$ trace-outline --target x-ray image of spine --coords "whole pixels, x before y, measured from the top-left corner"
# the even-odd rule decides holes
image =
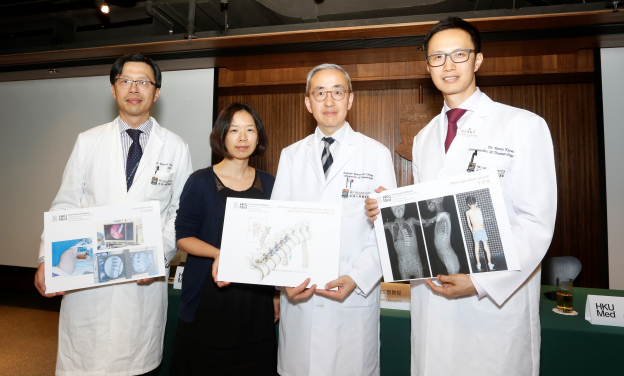
[[[388,222],[384,223],[384,227],[388,229],[393,239],[394,248],[397,254],[398,260],[399,272],[402,279],[408,279],[423,278],[423,266],[418,249],[418,245],[416,237],[416,225],[420,226],[420,221],[414,218],[404,219],[405,209],[405,205],[397,205],[390,208],[395,218],[395,222]]]
[[[298,245],[302,245],[302,267],[306,269],[309,265],[309,256],[306,242],[312,238],[309,223],[305,222],[297,222],[293,228],[284,229],[275,235],[268,237],[271,230],[271,226],[266,226],[260,240],[260,248],[247,258],[250,268],[258,272],[259,281],[265,278],[281,263],[282,267],[287,267],[292,256],[292,252]]]
[[[431,222],[423,223],[425,227],[435,222],[434,238],[434,242],[437,253],[439,257],[446,267],[449,274],[456,274],[459,272],[460,266],[457,254],[453,249],[450,242],[451,234],[451,225],[450,214],[444,210],[443,203],[443,198],[438,198],[434,199],[426,200],[427,206],[428,209],[436,215]]]

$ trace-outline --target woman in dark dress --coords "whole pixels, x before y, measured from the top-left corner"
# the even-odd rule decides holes
[[[260,119],[254,109],[245,104],[233,103],[221,112],[212,130],[210,141],[213,152],[224,157],[223,161],[214,166],[199,170],[190,176],[182,193],[175,226],[178,248],[188,253],[183,279],[179,317],[170,371],[170,375],[275,375],[277,367],[277,348],[274,324],[279,316],[279,298],[274,287],[216,281],[226,201],[227,197],[262,199],[270,199],[275,177],[248,166],[250,156],[261,154],[267,147],[267,137]]]

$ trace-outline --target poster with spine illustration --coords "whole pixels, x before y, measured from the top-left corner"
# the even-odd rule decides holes
[[[231,198],[227,198],[225,216],[217,280],[227,282],[293,287],[298,286],[308,278],[311,278],[309,286],[316,284],[318,288],[323,289],[326,283],[338,278],[341,218],[341,205],[334,204]]]
[[[44,213],[45,277],[46,293],[74,290],[161,276],[165,275],[165,268],[160,215],[160,204],[156,201],[110,206],[54,211]]]
[[[425,183],[389,190],[373,195],[378,201],[380,213],[374,223],[385,283],[389,282],[433,278],[440,274],[448,275],[460,273],[469,274],[501,272],[520,269],[515,249],[510,225],[497,172],[492,170],[484,170]]]

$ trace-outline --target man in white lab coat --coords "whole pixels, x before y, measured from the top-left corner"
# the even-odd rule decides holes
[[[450,17],[435,25],[426,36],[425,43],[429,71],[434,83],[444,96],[444,109],[413,140],[413,172],[415,184],[453,175],[466,174],[473,155],[476,169],[497,169],[522,271],[507,271],[496,273],[442,275],[436,276],[441,285],[429,281],[411,281],[412,375],[426,376],[449,375],[539,375],[540,341],[539,305],[541,262],[552,240],[557,206],[557,194],[553,147],[549,130],[544,120],[533,113],[494,102],[476,87],[475,74],[483,61],[478,30],[460,18]],[[373,221],[379,212],[375,200],[368,199],[366,204],[367,214]]]
[[[331,64],[324,64],[316,67],[308,74],[305,103],[319,125],[313,134],[286,148],[282,152],[271,198],[277,200],[340,203],[342,208],[339,278],[322,287],[335,291],[319,289],[314,285],[308,287],[309,279],[297,287],[285,288],[281,295],[281,311],[278,359],[278,372],[283,376],[326,375],[349,376],[379,375],[379,331],[381,267],[373,227],[364,214],[364,199],[375,187],[386,184],[395,188],[396,182],[391,154],[385,146],[353,130],[345,120],[354,98],[349,76],[341,67]]]
[[[160,202],[161,222],[166,266],[176,252],[174,224],[180,195],[186,180],[192,170],[188,146],[180,137],[160,126],[150,115],[150,109],[159,96],[161,84],[161,71],[152,60],[139,54],[131,54],[118,59],[112,67],[110,77],[112,94],[119,106],[119,116],[111,122],[91,129],[79,135],[63,175],[61,186],[50,210],[54,211],[156,200]],[[167,310],[167,284],[164,278],[151,279],[55,294],[45,294],[44,265],[43,261],[44,247],[42,240],[40,251],[40,264],[35,277],[35,286],[43,296],[64,295],[60,313],[59,336],[56,375],[153,375],[161,361]]]

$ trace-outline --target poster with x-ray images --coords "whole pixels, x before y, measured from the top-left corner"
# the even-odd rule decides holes
[[[304,202],[228,198],[227,202],[217,276],[218,281],[278,286],[293,287],[301,285],[307,278],[311,278],[309,286],[316,284],[322,290],[327,283],[338,278],[341,222],[341,205]]]
[[[149,202],[48,212],[44,213],[45,279],[47,293],[67,291],[161,276],[165,275],[165,269],[159,204],[156,200]]]
[[[491,169],[466,174],[386,191],[372,196],[377,200],[381,212],[374,223],[385,283],[389,282],[433,278],[440,274],[448,275],[460,273],[468,274],[502,272],[512,270],[520,270],[510,225],[497,173]]]

